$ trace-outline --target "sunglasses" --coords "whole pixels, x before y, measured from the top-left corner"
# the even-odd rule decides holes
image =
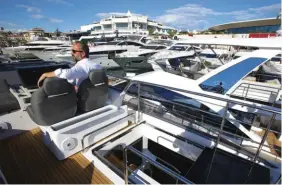
[[[83,51],[79,50],[72,50],[72,53],[80,52],[84,52]]]

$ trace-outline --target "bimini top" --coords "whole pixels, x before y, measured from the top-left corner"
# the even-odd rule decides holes
[[[207,74],[198,79],[197,82],[202,89],[212,88],[221,83],[224,90],[222,93],[225,94],[235,85],[242,79],[245,77],[252,71],[263,64],[279,54],[281,54],[281,50],[256,50],[243,56],[241,57],[233,60],[219,67]]]
[[[282,47],[282,38],[280,37],[276,37],[274,38],[235,38],[223,39],[219,38],[207,39],[191,39],[182,41],[182,43],[185,43],[193,45],[217,45],[232,46],[251,47],[256,47],[262,49],[281,49]]]

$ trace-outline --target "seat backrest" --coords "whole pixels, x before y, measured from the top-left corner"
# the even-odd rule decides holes
[[[75,116],[77,109],[77,102],[76,93],[74,88],[72,84],[68,83],[67,79],[56,78],[58,77],[51,77],[53,78],[48,78],[44,80],[43,86],[33,93],[31,99],[31,109],[33,113],[35,121],[38,125],[48,126]]]
[[[94,110],[100,108],[104,106],[108,98],[108,78],[104,70],[102,69],[94,69],[96,70],[92,70],[89,74],[89,77],[83,81],[80,85],[78,89],[77,98],[78,96],[78,108],[80,112],[86,112]]]
[[[0,115],[8,113],[12,111],[16,111],[16,110],[20,109],[20,105],[16,97],[10,92],[8,84],[6,80],[4,79],[0,79],[0,111]]]

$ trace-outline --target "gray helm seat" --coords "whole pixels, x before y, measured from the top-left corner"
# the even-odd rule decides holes
[[[27,109],[29,115],[33,121],[39,125],[45,126],[49,126],[59,122],[73,117],[79,114],[97,109],[102,107],[105,105],[108,98],[108,78],[103,70],[93,70],[89,73],[89,77],[83,81],[79,87],[77,94],[76,93],[73,85],[69,83],[66,79],[57,78],[57,77],[48,78],[44,81],[43,86],[33,93],[31,99],[31,105]]]
[[[31,106],[29,106],[27,110],[31,118],[39,125],[48,126],[72,117],[75,116],[77,109],[77,102],[75,90],[72,84],[68,83],[67,79],[56,78],[58,77],[48,78],[44,81],[43,86],[33,93],[31,99]]]

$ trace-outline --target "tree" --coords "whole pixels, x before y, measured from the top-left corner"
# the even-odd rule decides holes
[[[148,29],[149,35],[152,35],[154,31],[152,30],[154,29],[150,28]]]
[[[176,30],[173,30],[169,31],[169,35],[172,39],[173,37],[177,32]]]
[[[1,31],[4,31],[4,27],[1,27]]]

